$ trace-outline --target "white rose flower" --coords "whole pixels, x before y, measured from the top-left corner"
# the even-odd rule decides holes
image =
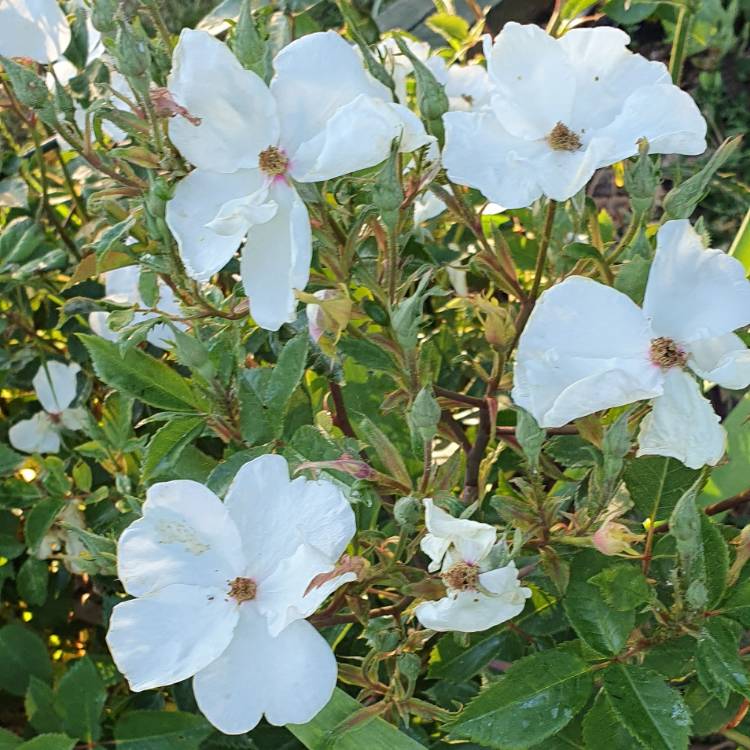
[[[102,274],[106,290],[105,299],[115,303],[144,307],[138,288],[140,268],[134,265],[107,271]],[[96,334],[110,341],[119,341],[120,333],[110,329],[107,323],[110,313],[103,311],[96,311],[89,314],[89,325]],[[179,303],[173,291],[163,281],[158,280],[159,296],[155,307],[161,312],[176,315],[181,315]],[[167,324],[160,324],[151,328],[147,335],[147,341],[158,348],[167,349],[174,340],[173,330]],[[133,317],[131,326],[159,316],[158,312],[138,312]],[[180,321],[173,324],[182,330],[186,330],[187,326]]]
[[[198,126],[183,118],[173,118],[169,125],[170,139],[196,169],[180,182],[167,208],[167,219],[189,276],[205,281],[228,262],[247,234],[240,267],[253,318],[263,327],[273,331],[294,318],[296,305],[293,289],[304,289],[308,280],[312,246],[308,211],[290,181],[317,182],[375,166],[388,156],[393,139],[401,137],[401,151],[408,152],[431,142],[418,118],[404,106],[390,102],[391,92],[367,73],[354,50],[334,31],[306,35],[281,50],[274,59],[275,76],[269,87],[256,74],[244,69],[227,46],[202,31],[183,30],[167,85],[174,99],[202,122]]]
[[[70,28],[57,0],[4,0],[0,5],[0,54],[9,57],[20,57],[29,58],[40,63],[50,63],[58,59],[69,45],[71,38]]]
[[[422,602],[415,609],[415,616],[424,627],[439,631],[479,632],[495,626],[520,614],[532,592],[519,584],[515,563],[489,570],[489,555],[496,540],[496,530],[492,526],[467,519],[456,519],[438,507],[429,498],[424,500],[427,533],[421,542],[421,549],[432,559],[427,569],[432,573],[442,568],[441,577],[447,588],[447,596],[437,601]]]
[[[20,421],[10,427],[8,437],[12,446],[18,450],[28,453],[57,453],[60,448],[60,433],[63,429],[74,430],[82,429],[85,425],[85,410],[81,408],[68,408],[75,399],[77,390],[77,377],[80,367],[76,363],[66,364],[56,361],[50,361],[42,365],[32,380],[38,400],[44,409],[29,419]]]
[[[672,456],[692,468],[716,464],[724,453],[725,431],[689,369],[701,378],[735,390],[750,385],[750,351],[733,331],[750,323],[750,286],[741,263],[719,250],[704,249],[699,236],[687,220],[667,221],[657,234],[657,249],[648,280],[643,309],[619,291],[586,278],[573,276],[541,294],[518,344],[513,401],[531,413],[542,427],[557,427],[596,411],[652,398],[652,410],[641,422],[638,454]]]
[[[306,620],[335,589],[357,577],[353,572],[328,577],[320,586],[307,590],[317,575],[330,574],[355,532],[354,512],[338,488],[329,481],[290,480],[285,458],[268,454],[245,464],[237,474],[223,502],[204,486],[189,479],[159,483],[149,487],[142,517],[125,530],[118,543],[118,574],[126,591],[135,598],[119,604],[113,610],[107,640],[116,664],[135,692],[169,684],[194,676],[193,688],[198,706],[212,724],[228,735],[251,730],[264,715],[271,724],[306,723],[326,705],[336,684],[336,660],[328,643]]]
[[[442,159],[451,180],[478,189],[489,199],[510,208],[526,207],[542,195],[562,201],[578,193],[597,169],[637,154],[639,139],[646,137],[651,153],[699,154],[705,150],[706,123],[691,97],[672,84],[667,68],[660,62],[651,62],[627,49],[628,35],[615,28],[573,29],[557,40],[536,26],[507,23],[486,54],[492,87],[491,106],[476,112],[449,112],[444,115],[446,141]]]

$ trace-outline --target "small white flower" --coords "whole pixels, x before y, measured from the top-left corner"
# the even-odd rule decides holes
[[[324,638],[306,620],[335,589],[357,576],[351,572],[329,578],[307,592],[315,577],[330,573],[355,532],[354,512],[338,488],[329,481],[290,480],[284,457],[267,454],[244,465],[235,477],[224,503],[202,484],[187,480],[159,483],[149,487],[142,517],[125,530],[118,543],[118,574],[126,591],[135,598],[119,604],[113,609],[107,641],[116,664],[135,692],[166,685],[194,676],[193,688],[198,706],[212,724],[228,735],[251,730],[264,715],[271,724],[306,723],[326,705],[335,687],[337,669],[334,654]]]
[[[140,268],[134,265],[107,271],[102,274],[106,289],[105,299],[115,303],[144,307],[138,288]],[[110,341],[118,341],[121,333],[110,329],[107,323],[110,313],[103,311],[96,311],[89,314],[89,325],[96,334]],[[181,314],[179,303],[173,291],[163,281],[159,280],[159,296],[155,307],[161,312],[176,315]],[[158,348],[167,349],[174,339],[173,330],[167,324],[159,324],[151,328],[147,335],[147,341]],[[159,316],[158,312],[139,312],[134,314],[131,326]],[[177,321],[174,325],[182,330],[186,330],[186,324]]]
[[[187,274],[198,280],[207,280],[228,262],[247,234],[240,267],[253,318],[263,327],[273,331],[294,318],[296,304],[293,291],[307,285],[312,249],[311,231],[306,207],[290,182],[317,182],[375,166],[388,156],[393,139],[401,137],[401,151],[408,152],[431,142],[417,116],[401,105],[390,102],[391,92],[368,74],[353,49],[336,32],[309,33],[281,50],[274,59],[275,75],[269,87],[256,74],[244,69],[228,47],[204,32],[183,30],[167,85],[175,100],[202,122],[196,126],[184,118],[173,118],[169,125],[170,139],[196,169],[180,182],[167,208],[167,222],[176,239]]]
[[[538,301],[518,344],[513,401],[531,413],[542,427],[556,427],[596,411],[652,398],[652,410],[641,422],[638,455],[654,454],[674,457],[691,468],[716,464],[724,453],[725,431],[688,368],[701,378],[735,390],[750,385],[750,351],[733,331],[750,323],[750,286],[741,263],[719,250],[704,249],[699,236],[687,220],[667,221],[658,232],[656,254],[651,268],[642,310],[623,293],[586,278],[573,276],[545,292]]]
[[[427,532],[421,543],[421,548],[432,560],[427,570],[434,572],[442,568],[441,577],[447,588],[447,596],[437,601],[422,602],[415,609],[415,615],[424,627],[439,631],[479,632],[495,626],[520,614],[532,592],[520,585],[514,561],[497,569],[489,569],[489,554],[496,542],[496,530],[492,526],[467,519],[456,519],[435,505],[431,499],[424,499]]]
[[[26,57],[40,63],[48,63],[56,61],[64,52],[71,40],[70,28],[57,0],[4,0],[0,5],[0,54],[9,57]]]
[[[57,453],[60,448],[60,433],[62,429],[75,430],[82,429],[85,425],[85,410],[81,408],[69,408],[76,396],[77,386],[77,377],[80,367],[76,363],[66,364],[55,361],[50,361],[40,367],[32,382],[38,399],[44,410],[35,414],[32,418],[20,421],[9,428],[8,438],[14,448],[27,453]]]
[[[43,560],[48,559],[59,559],[72,574],[83,574],[85,570],[80,563],[81,553],[85,552],[86,548],[75,533],[68,530],[67,526],[82,529],[86,528],[84,515],[78,507],[77,502],[67,502],[42,539],[36,552],[36,557]]]
[[[491,105],[478,112],[448,112],[444,117],[446,140],[442,159],[451,180],[479,189],[487,198],[510,208],[526,207],[542,195],[561,201],[573,196],[585,185],[597,169],[637,154],[639,139],[646,137],[651,153],[699,154],[705,150],[706,123],[691,97],[672,84],[667,68],[660,62],[651,62],[627,49],[628,35],[615,28],[573,29],[557,40],[536,26],[507,23],[486,53],[492,86]]]

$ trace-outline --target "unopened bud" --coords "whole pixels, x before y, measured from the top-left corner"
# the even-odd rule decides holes
[[[94,0],[91,7],[91,12],[90,16],[93,27],[102,34],[112,34],[116,29],[116,12],[118,8],[118,0]]]
[[[659,180],[658,169],[655,162],[648,157],[649,145],[647,139],[643,138],[638,141],[639,149],[639,156],[635,163],[628,164],[625,171],[624,178],[625,187],[630,197],[634,212],[641,215],[650,208],[653,202]]]
[[[341,458],[330,461],[304,462],[297,467],[296,472],[309,469],[315,471],[326,469],[336,470],[354,477],[358,479],[373,480],[378,473],[363,461],[356,459],[348,454],[342,454]]]
[[[164,87],[157,87],[149,90],[149,96],[154,108],[155,114],[160,117],[170,117],[178,116],[182,117],[195,126],[199,126],[202,122],[201,118],[191,115],[187,109],[175,101],[170,91]]]
[[[150,69],[151,56],[147,36],[137,29],[122,22],[117,33],[116,53],[119,71],[129,79],[140,82],[145,89],[148,85],[148,76]]]
[[[608,556],[618,555],[631,556],[640,556],[639,552],[632,547],[630,543],[643,541],[644,536],[631,532],[629,528],[623,524],[608,520],[596,531],[592,537],[593,546],[601,553]]]
[[[422,505],[418,499],[408,496],[400,498],[395,504],[393,512],[396,523],[400,526],[413,528],[418,524],[422,517]]]

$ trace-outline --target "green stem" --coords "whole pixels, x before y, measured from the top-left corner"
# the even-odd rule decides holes
[[[734,730],[727,729],[720,733],[728,739],[736,743],[739,747],[744,748],[750,749],[750,738]]]
[[[639,229],[643,218],[641,214],[634,212],[631,217],[630,221],[625,233],[615,248],[607,255],[606,260],[610,264],[616,261],[624,250],[629,246]]]
[[[675,85],[679,85],[687,50],[687,45],[692,24],[694,10],[691,3],[684,5],[680,8],[671,51],[669,66],[670,74]]]

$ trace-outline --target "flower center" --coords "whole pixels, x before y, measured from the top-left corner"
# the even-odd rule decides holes
[[[563,123],[558,121],[546,138],[549,145],[553,150],[574,152],[580,149],[582,145],[580,137]]]
[[[280,149],[274,146],[270,146],[259,154],[259,166],[261,170],[270,176],[274,177],[284,174],[288,168],[289,161],[284,152]]]
[[[687,360],[687,354],[674,340],[664,337],[659,337],[651,340],[650,357],[652,363],[664,369],[669,369],[675,367],[684,367]]]
[[[475,565],[464,562],[458,562],[446,570],[441,576],[442,580],[449,589],[463,591],[477,590],[479,582],[479,568]]]
[[[257,587],[255,581],[249,578],[241,577],[236,577],[230,584],[229,595],[239,603],[252,600],[256,597]]]

